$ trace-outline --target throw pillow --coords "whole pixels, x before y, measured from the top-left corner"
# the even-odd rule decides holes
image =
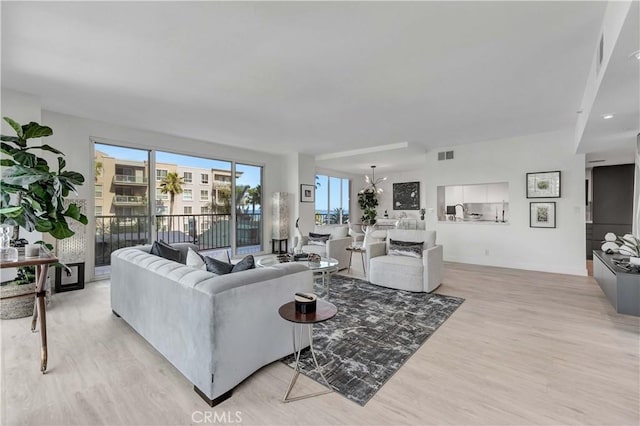
[[[408,242],[390,239],[389,244],[389,255],[396,256],[405,256],[417,258],[422,258],[424,245],[424,242]]]
[[[238,272],[253,269],[255,269],[255,261],[253,256],[252,255],[248,255],[244,258],[234,266],[231,272]]]
[[[181,260],[180,252],[172,247],[164,241],[160,240],[161,241],[155,241],[152,246],[150,253],[151,254],[170,260],[177,262],[180,262]]]
[[[189,246],[186,258],[186,266],[190,266],[199,269],[206,270],[206,264],[202,256],[191,248]]]
[[[229,263],[212,258],[207,256],[202,256],[206,266],[206,270],[215,274],[220,275],[224,275],[232,272],[234,265]]]
[[[325,246],[327,241],[331,238],[331,234],[323,234],[309,233],[309,236],[308,241],[309,245],[316,245]]]

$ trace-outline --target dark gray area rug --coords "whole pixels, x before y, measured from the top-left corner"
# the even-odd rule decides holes
[[[337,306],[338,314],[331,320],[314,325],[314,349],[323,372],[335,391],[363,406],[410,357],[449,317],[465,300],[461,298],[437,294],[415,293],[376,286],[365,281],[335,274],[331,280],[330,297],[326,299]],[[306,348],[301,355],[302,373],[322,384],[319,374],[315,371],[310,351]],[[281,360],[292,368],[296,365],[292,355]],[[316,284],[316,293],[322,297],[325,291],[321,285]]]

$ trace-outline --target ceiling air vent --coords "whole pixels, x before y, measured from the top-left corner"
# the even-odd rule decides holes
[[[449,160],[453,159],[454,157],[454,151],[444,151],[442,152],[438,152],[438,161]]]

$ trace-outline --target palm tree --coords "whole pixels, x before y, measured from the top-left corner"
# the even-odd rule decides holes
[[[176,173],[170,172],[163,178],[160,184],[160,189],[162,194],[169,194],[170,198],[170,204],[169,215],[171,216],[173,212],[173,208],[175,199],[175,195],[183,193],[182,185],[184,184],[183,179]]]
[[[251,204],[252,206],[252,216],[255,216],[255,206],[257,205],[261,205],[261,186],[260,184],[255,187],[256,188],[251,188],[247,190],[247,202]]]

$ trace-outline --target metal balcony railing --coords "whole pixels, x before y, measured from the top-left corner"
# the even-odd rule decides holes
[[[145,177],[136,176],[128,175],[114,175],[113,179],[113,183],[118,184],[146,185],[149,180]]]
[[[158,215],[152,229],[156,240],[162,240],[168,243],[187,242],[196,244],[200,250],[208,250],[222,248],[227,248],[231,246],[231,214],[205,214],[191,215]],[[120,248],[149,243],[151,241],[150,234],[150,218],[146,216],[96,216],[95,257],[95,266],[103,266],[110,265],[110,257],[112,252]],[[262,226],[262,218],[260,213],[237,213],[236,218],[236,247],[258,246],[258,251],[261,244]]]
[[[147,198],[143,196],[135,196],[119,195],[114,196],[114,204],[123,205],[146,205],[147,201]]]

